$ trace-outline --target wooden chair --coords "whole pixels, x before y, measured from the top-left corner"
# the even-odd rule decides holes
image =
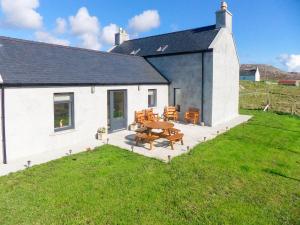
[[[180,140],[182,146],[183,144],[183,136],[185,136],[181,133],[178,133],[174,134],[170,136],[167,137],[168,140],[172,150],[174,150],[174,148],[173,143],[175,142],[179,142]]]
[[[146,119],[149,121],[159,121],[159,118],[158,113],[154,113],[153,110],[154,109],[146,109],[145,112]]]
[[[137,133],[135,138],[137,147],[140,141],[141,142],[145,142],[150,144],[150,149],[151,151],[153,147],[153,143],[155,140],[160,138],[159,136],[152,134],[151,135],[147,133]]]
[[[169,107],[165,107],[164,112],[164,120],[168,121],[169,120],[179,121],[178,120],[178,112],[176,111],[176,107],[172,106],[167,106]]]
[[[145,113],[142,111],[135,111],[135,122],[139,124],[143,124],[146,120]]]
[[[198,124],[199,122],[200,114],[200,110],[198,108],[190,107],[188,111],[185,114],[185,121],[188,123]]]

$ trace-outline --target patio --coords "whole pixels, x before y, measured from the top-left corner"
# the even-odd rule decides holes
[[[133,152],[149,157],[158,159],[167,162],[173,158],[177,156],[181,155],[187,152],[198,144],[205,141],[210,140],[225,132],[238,125],[248,121],[252,117],[245,115],[239,115],[238,117],[226,123],[213,127],[202,126],[190,124],[186,124],[179,122],[174,122],[174,127],[180,130],[184,135],[183,139],[184,145],[182,145],[178,142],[174,144],[174,150],[171,150],[169,143],[166,139],[159,139],[154,141],[153,148],[152,150],[149,150],[149,143],[140,143],[136,147],[135,136],[135,132],[126,130],[121,131],[109,134],[108,139],[108,143]]]

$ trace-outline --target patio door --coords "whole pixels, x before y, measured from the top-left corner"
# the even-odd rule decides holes
[[[127,91],[125,90],[111,90],[109,91],[108,92],[108,116],[109,122],[108,120],[109,128],[110,132],[117,131],[117,130],[126,129],[127,123]]]

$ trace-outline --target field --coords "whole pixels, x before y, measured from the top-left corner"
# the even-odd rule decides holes
[[[270,105],[269,111],[295,114],[300,116],[300,87],[286,86],[279,85],[275,84],[270,84],[272,83],[267,84],[263,82],[258,82],[240,81],[240,107],[244,109],[264,109],[269,103]]]
[[[0,178],[0,212],[1,224],[163,224],[253,224],[257,225],[280,224],[300,224],[300,118],[288,115],[280,115],[255,111],[243,111],[243,113],[256,115],[248,123],[237,127],[211,141],[202,144],[193,149],[190,153],[174,159],[171,163],[167,164],[132,153],[113,146],[107,145],[90,152],[73,155]]]

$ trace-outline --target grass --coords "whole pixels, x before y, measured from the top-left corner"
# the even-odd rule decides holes
[[[300,119],[292,116],[252,111],[244,111],[244,113],[256,115],[249,123],[235,128],[213,140],[200,145],[187,154],[174,159],[171,163],[167,164],[107,145],[93,151],[70,156],[0,178],[0,212],[1,224],[181,224],[264,224],[300,224]]]
[[[241,108],[246,109],[263,109],[269,102],[271,106],[270,109],[271,111],[287,113],[292,113],[296,114],[300,116],[300,87],[288,86],[274,84],[270,84],[263,82],[240,81],[241,88],[240,91],[240,104]]]

